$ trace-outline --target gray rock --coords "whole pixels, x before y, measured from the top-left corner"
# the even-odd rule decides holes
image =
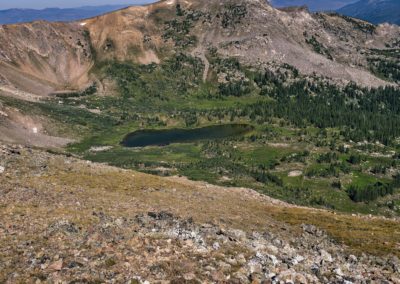
[[[334,269],[334,273],[338,276],[343,277],[344,275],[344,274],[339,266],[338,268]]]
[[[246,237],[246,233],[244,231],[235,229],[229,231],[229,235],[230,235],[236,240],[244,240]]]
[[[237,272],[233,274],[233,278],[234,278],[240,281],[238,282],[240,283],[249,283],[249,280],[247,276],[243,273],[238,271],[239,272]]]
[[[330,255],[327,251],[323,250],[320,250],[320,255],[323,261],[331,263],[329,262],[333,262],[333,257],[332,259],[331,253]]]
[[[241,265],[244,265],[246,263],[246,259],[244,255],[243,254],[239,254],[236,258],[237,262]]]
[[[219,270],[225,272],[229,272],[231,269],[231,265],[225,262],[221,261],[218,264]]]
[[[186,281],[190,281],[196,278],[196,275],[193,273],[187,273],[183,275],[183,277]]]
[[[308,224],[303,224],[302,227],[303,231],[309,234],[314,235],[318,237],[320,237],[324,234],[320,229],[319,230],[316,226]]]
[[[349,255],[348,260],[350,263],[354,264],[358,262],[358,258],[357,257],[353,255]]]
[[[296,255],[295,257],[291,259],[291,263],[292,265],[296,265],[304,261],[305,258],[304,257],[300,255]]]
[[[311,270],[314,274],[318,275],[320,271],[320,266],[318,264],[314,263],[313,265],[312,263],[310,270],[311,268]]]
[[[79,232],[79,228],[77,228],[75,224],[67,220],[60,220],[50,225],[49,226],[48,231],[51,233],[60,232],[68,234],[76,234]]]
[[[115,220],[115,224],[120,227],[124,224],[124,220],[121,218],[119,218]]]
[[[388,265],[392,268],[394,272],[399,273],[400,273],[400,263],[399,259],[395,256],[393,257],[388,261]]]
[[[277,247],[281,247],[282,245],[282,241],[279,239],[275,239],[272,241],[273,245],[275,245]]]
[[[220,246],[218,242],[214,242],[212,246],[214,250],[216,250],[220,249]]]
[[[229,264],[233,266],[236,266],[238,263],[236,259],[232,257],[228,257],[230,258],[225,259],[225,263],[226,262]]]
[[[274,254],[278,254],[279,250],[276,246],[270,245],[267,246],[268,251]]]
[[[272,266],[276,266],[279,262],[277,258],[275,257],[277,256],[271,255],[267,255],[268,260],[274,265]]]
[[[248,266],[250,273],[261,273],[262,271],[262,264],[261,264],[259,259],[257,258],[253,258],[248,262]]]

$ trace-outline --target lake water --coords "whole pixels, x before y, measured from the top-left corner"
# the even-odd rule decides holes
[[[244,124],[228,124],[224,125],[218,125],[199,128],[191,129],[176,129],[154,130],[139,130],[131,133],[126,136],[120,144],[126,147],[134,147],[157,146],[164,146],[173,143],[184,143],[205,140],[210,140],[241,136],[253,130],[252,126]]]

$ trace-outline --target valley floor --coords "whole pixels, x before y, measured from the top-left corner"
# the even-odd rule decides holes
[[[261,281],[289,283],[362,283],[367,280],[399,283],[400,220],[341,214],[327,211],[294,206],[267,197],[249,189],[220,187],[176,177],[164,178],[98,164],[40,150],[2,144],[0,153],[0,283],[146,283],[198,283],[202,282],[257,283]]]

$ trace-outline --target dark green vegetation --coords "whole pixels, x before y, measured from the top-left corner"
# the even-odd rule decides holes
[[[371,71],[378,76],[384,79],[395,82],[400,83],[400,53],[399,49],[388,49],[384,51],[380,50],[372,49],[368,61]]]
[[[225,28],[232,26],[234,26],[241,23],[241,21],[247,14],[247,9],[245,5],[234,5],[230,4],[225,6],[225,10],[222,16],[222,27]]]
[[[310,38],[307,34],[308,33],[304,33],[305,39],[306,37],[305,41],[306,43],[312,46],[315,52],[326,56],[327,58],[331,60],[333,59],[329,51],[324,45],[320,43],[314,35],[313,34]]]
[[[86,96],[95,94],[97,91],[97,89],[96,84],[93,84],[84,90],[79,92],[75,92],[63,93],[56,94],[56,97],[61,98],[73,98]]]
[[[393,194],[394,190],[393,185],[391,184],[386,184],[381,182],[377,182],[377,183],[364,186],[361,187],[353,185],[349,186],[348,191],[349,196],[352,200],[356,202],[367,201],[371,201],[375,200],[379,197],[385,196],[389,194]]]
[[[347,22],[352,23],[355,27],[357,29],[367,34],[371,34],[376,30],[376,26],[368,22],[361,21],[357,20],[354,18],[343,15],[338,15],[341,17],[347,21]]]
[[[190,35],[190,30],[193,26],[193,23],[199,21],[201,17],[205,17],[201,12],[195,11],[187,11],[182,8],[179,3],[176,7],[176,18],[170,21],[165,22],[165,31],[162,37],[166,40],[171,39],[175,44],[176,48],[186,48],[195,45],[197,41],[197,39],[194,35]]]

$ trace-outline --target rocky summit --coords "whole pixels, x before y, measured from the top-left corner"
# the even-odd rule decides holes
[[[274,8],[265,0],[165,0],[142,6],[134,6],[91,18],[70,22],[33,22],[0,26],[0,283],[341,283],[400,283],[400,27],[392,24],[375,24],[334,13],[313,13],[304,7]]]

